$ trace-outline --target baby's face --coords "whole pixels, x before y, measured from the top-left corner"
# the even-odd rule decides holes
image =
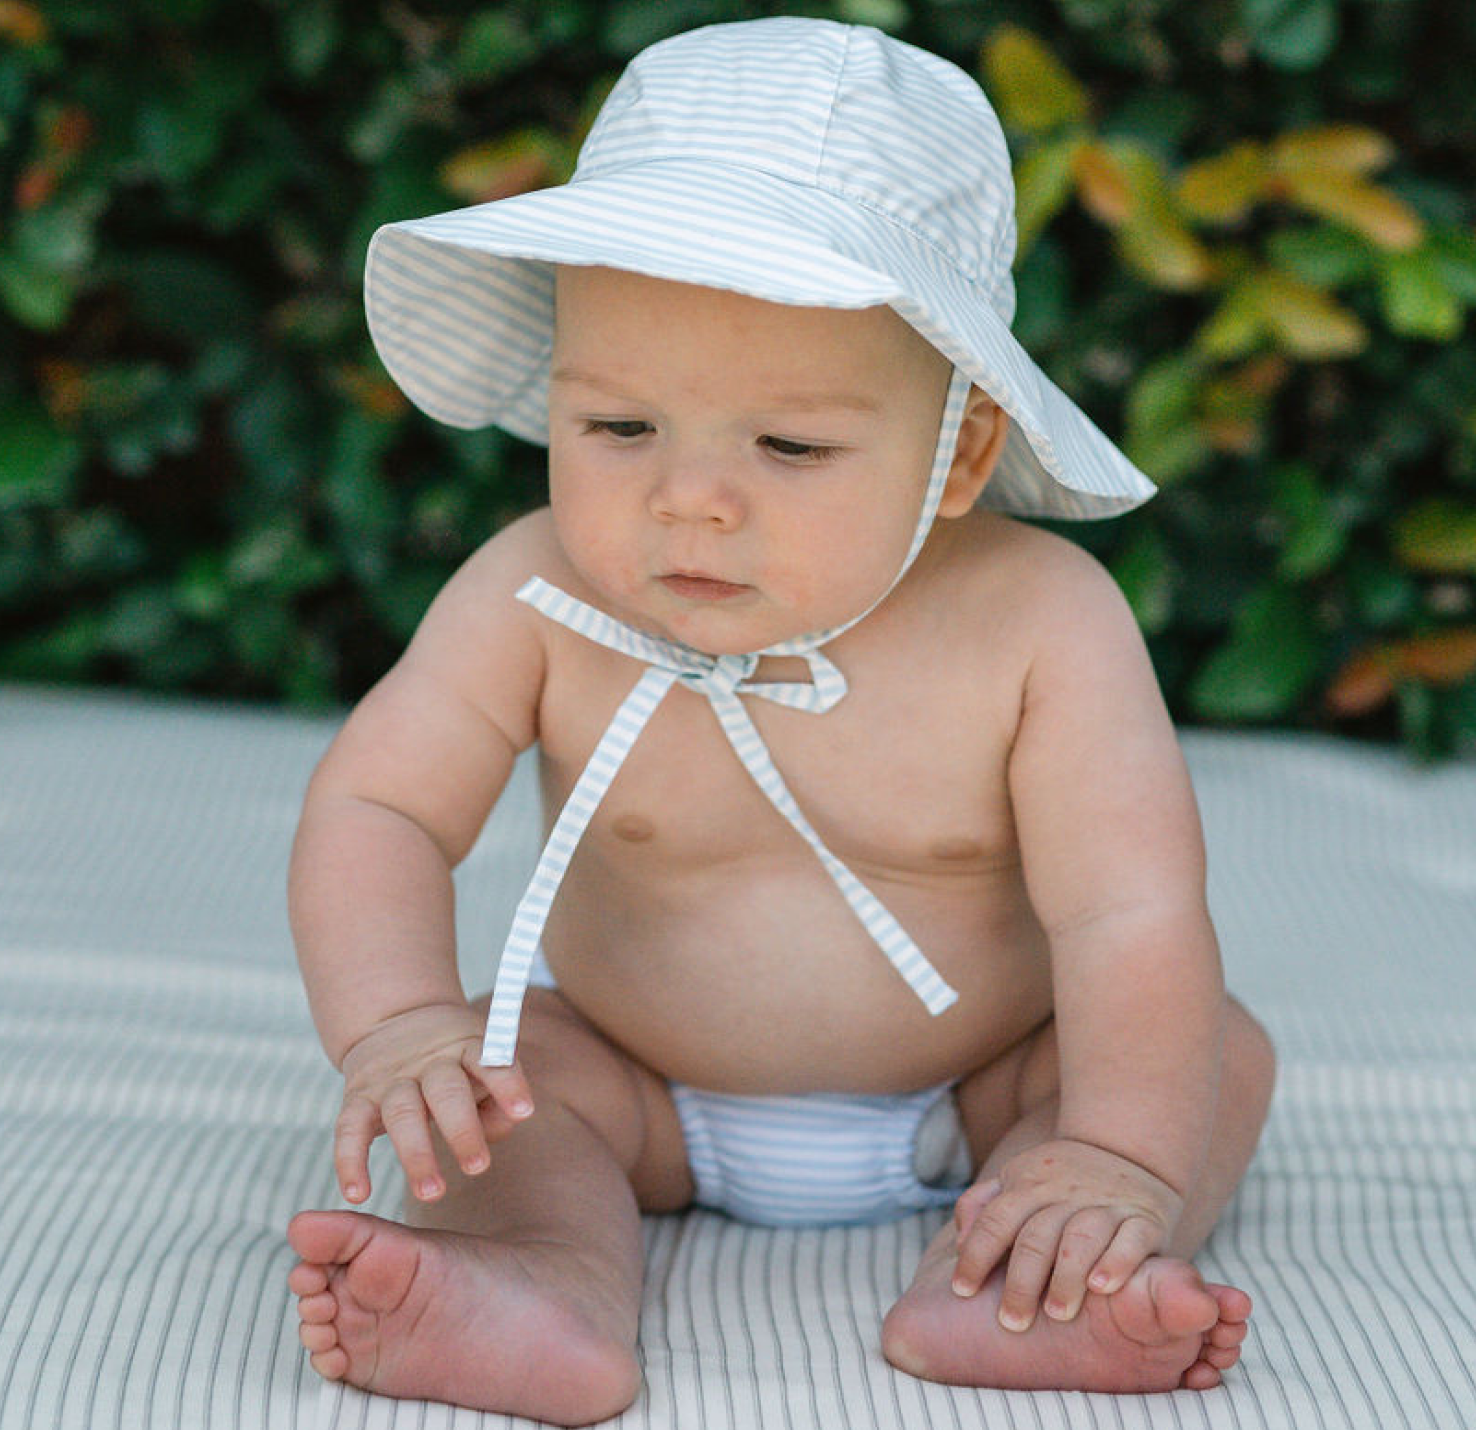
[[[620,618],[712,654],[748,652],[840,624],[860,614],[888,588],[906,557],[922,503],[950,376],[946,361],[887,307],[850,311],[793,307],[608,269],[564,268],[559,271],[550,403],[550,493],[558,533],[572,563]]]

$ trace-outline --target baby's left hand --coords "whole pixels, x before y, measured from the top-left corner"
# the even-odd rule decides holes
[[[973,1296],[997,1264],[1009,1255],[998,1319],[1007,1329],[1023,1331],[1032,1324],[1039,1306],[1054,1320],[1069,1321],[1078,1313],[1088,1290],[1109,1294],[1121,1288],[1146,1258],[1164,1249],[1182,1211],[1182,1199],[1172,1187],[1134,1162],[1087,1143],[1061,1138],[1028,1149],[1007,1162],[997,1176],[971,1187],[957,1203],[958,1259],[952,1286],[959,1295]]]

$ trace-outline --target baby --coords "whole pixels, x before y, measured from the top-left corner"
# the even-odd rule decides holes
[[[1242,1290],[1206,1283],[1191,1262],[1248,1165],[1271,1096],[1272,1052],[1256,1023],[1226,996],[1204,894],[1204,853],[1192,791],[1138,631],[1111,579],[1074,545],[1011,516],[1106,516],[1144,501],[1153,488],[1036,367],[1011,336],[1013,224],[1008,159],[993,110],[954,66],[866,28],[774,18],[694,31],[639,56],[607,101],[570,185],[387,228],[375,237],[365,288],[372,334],[393,376],[428,413],[461,427],[493,423],[549,445],[550,505],[499,532],[447,583],[402,659],[355,710],[312,778],[293,855],[290,913],[323,1047],[346,1080],[333,1154],[343,1196],[365,1201],[371,1140],[387,1132],[408,1180],[407,1226],[351,1211],[303,1211],[290,1225],[304,1344],[320,1374],[381,1391],[578,1425],[619,1413],[637,1395],[643,1212],[704,1206],[768,1225],[865,1222],[954,1207],[880,1331],[884,1355],[915,1376],[976,1386],[1134,1391],[1212,1387],[1237,1359],[1251,1305]],[[486,1000],[469,1002],[458,979],[451,870],[471,849],[520,752],[536,745],[551,833]]]

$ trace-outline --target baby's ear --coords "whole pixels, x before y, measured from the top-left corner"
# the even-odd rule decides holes
[[[1009,417],[994,400],[975,386],[970,388],[953,460],[937,515],[946,518],[962,516],[971,510],[988,482],[1003,450],[1009,427]]]

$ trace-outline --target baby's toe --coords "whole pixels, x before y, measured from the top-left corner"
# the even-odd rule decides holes
[[[304,1322],[299,1328],[299,1340],[303,1347],[316,1356],[338,1349],[338,1338],[336,1328],[330,1323],[312,1323]]]
[[[326,1267],[316,1263],[298,1262],[288,1275],[287,1284],[290,1291],[299,1296],[307,1296],[325,1291],[329,1283]]]
[[[337,1346],[328,1350],[312,1354],[310,1358],[310,1363],[315,1371],[325,1379],[334,1381],[344,1379],[349,1369],[349,1359],[347,1353]]]
[[[324,1292],[300,1297],[298,1304],[298,1310],[301,1321],[306,1324],[326,1324],[334,1321],[338,1310],[337,1301],[331,1294]]]
[[[1241,1321],[1239,1322],[1219,1322],[1208,1332],[1207,1341],[1210,1346],[1221,1348],[1238,1348],[1248,1335],[1248,1323]]]

